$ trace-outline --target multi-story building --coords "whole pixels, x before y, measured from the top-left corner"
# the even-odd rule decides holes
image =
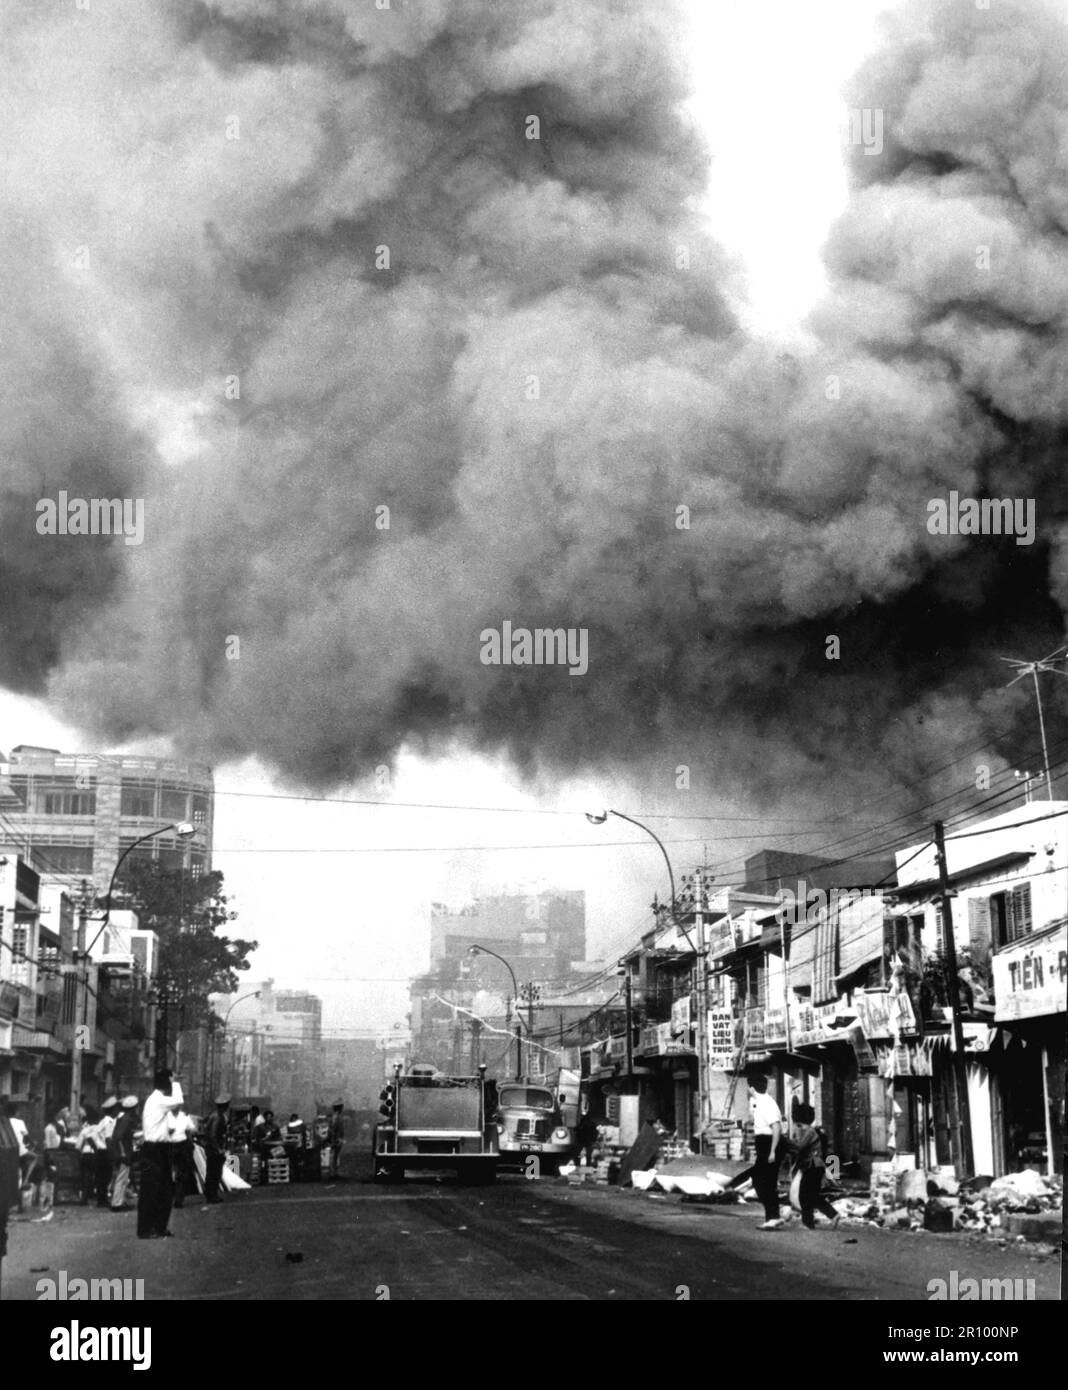
[[[432,1064],[446,1070],[465,1070],[484,1057],[493,1070],[509,1075],[511,1039],[517,1024],[524,1033],[530,1029],[532,1006],[537,1014],[541,1000],[571,986],[588,968],[585,964],[585,894],[580,890],[542,890],[486,895],[457,910],[433,903],[430,924],[430,970],[412,981],[410,989],[412,1042],[411,1061]]]
[[[216,1087],[243,1096],[269,1096],[277,1116],[286,1118],[294,1111],[306,1117],[320,1100],[323,1083],[322,1000],[317,996],[301,991],[277,989],[272,978],[258,983],[243,981],[237,997],[213,996],[212,1003],[222,1025],[216,1029],[212,1056],[209,1060],[209,1073]]]
[[[455,912],[438,903],[431,906],[430,956],[432,968],[463,960],[471,945],[482,944],[510,959],[517,956],[538,975],[566,974],[572,961],[583,961],[586,953],[585,894],[580,890],[544,890],[535,892],[499,893],[478,898]]]
[[[42,874],[76,881],[85,877],[103,892],[122,852],[151,831],[185,822],[193,823],[196,834],[184,840],[173,833],[157,835],[134,853],[154,858],[166,867],[187,869],[194,877],[211,868],[214,788],[210,767],[167,759],[62,753],[53,749],[19,745],[5,758],[0,754],[0,824],[4,839]]]
[[[694,1146],[734,1147],[720,1136],[746,1123],[744,1076],[762,1072],[785,1117],[801,1102],[812,1104],[844,1172],[864,1173],[891,1160],[930,1169],[947,1166],[993,1176],[1031,1166],[1051,1175],[1063,1167],[1065,1018],[1068,989],[1068,802],[1030,804],[947,834],[945,867],[959,980],[955,1001],[947,960],[942,877],[933,840],[899,850],[893,867],[861,861],[838,865],[793,858],[769,874],[766,855],[744,890],[707,888],[700,871],[625,960],[626,1017],[594,1021],[603,1032],[583,1049],[583,1077],[591,1111],[614,1124],[630,1108],[632,1125],[655,1116]],[[961,1025],[965,1053],[958,1066],[953,1039],[955,1014]],[[775,892],[749,892],[755,883]]]
[[[114,911],[110,928],[95,945],[92,959],[81,961],[75,956],[80,906],[60,882],[42,879],[14,850],[0,850],[0,1093],[18,1100],[31,1130],[39,1136],[45,1120],[71,1100],[73,1057],[77,1039],[79,1059],[79,1100],[97,1107],[108,1092],[142,1090],[148,1072],[155,1017],[149,989],[157,942],[154,933],[139,931],[133,912]]]

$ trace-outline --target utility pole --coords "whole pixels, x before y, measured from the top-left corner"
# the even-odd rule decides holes
[[[702,1152],[704,1130],[710,1121],[708,1110],[707,986],[707,968],[703,909],[704,899],[704,867],[696,868],[694,879],[695,907],[696,969],[696,1000],[697,1010],[696,1035],[698,1090],[698,1153]]]
[[[85,960],[90,892],[89,882],[83,878],[78,909],[78,925],[74,956],[74,984],[71,1079],[69,1106],[71,1116],[76,1122],[79,1115],[81,1098],[83,1049],[80,1045],[84,1038],[80,1031],[84,1018],[85,1011],[86,965]]]
[[[625,1012],[626,1060],[626,1074],[629,1079],[633,1076],[633,1025],[632,1002],[632,986],[629,969],[627,969],[623,980]]]
[[[954,894],[950,887],[946,854],[943,821],[936,821],[933,826],[939,875],[943,930],[943,947],[952,1019],[955,1086],[960,1137],[960,1151],[963,1170],[962,1177],[971,1176],[974,1169],[963,1028],[960,1011],[960,996],[952,912],[952,898]]]
[[[516,1081],[522,1081],[522,1049],[521,1024],[517,1016],[515,1027],[516,1057]]]

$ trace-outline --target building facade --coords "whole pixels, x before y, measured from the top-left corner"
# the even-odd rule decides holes
[[[167,826],[189,821],[196,828],[193,836],[185,840],[174,834],[161,834],[136,850],[170,868],[186,868],[194,877],[211,868],[214,784],[210,767],[167,759],[62,753],[57,750],[20,745],[0,760],[0,809],[5,839],[42,874],[72,882],[86,879],[103,893],[121,854],[139,838]]]

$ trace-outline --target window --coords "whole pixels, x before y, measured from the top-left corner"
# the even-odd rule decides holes
[[[123,787],[121,795],[121,813],[122,817],[151,819],[155,817],[155,789],[135,787]]]
[[[11,981],[16,984],[23,985],[28,985],[30,981],[30,962],[27,956],[29,944],[28,925],[15,922],[12,931]]]
[[[184,867],[184,850],[180,848],[166,847],[161,847],[159,851],[159,861],[162,868],[169,871],[177,870]]]
[[[44,815],[69,816],[95,816],[95,793],[86,791],[71,791],[55,789],[42,789],[37,792],[37,812]]]
[[[188,796],[184,791],[166,790],[161,791],[160,806],[160,818],[176,822],[187,820]]]
[[[1013,889],[1011,895],[1012,939],[1016,940],[1023,936],[1031,933],[1033,926],[1031,903],[1031,886],[1029,882],[1018,885]]]
[[[93,871],[93,849],[91,845],[70,846],[38,844],[33,847],[31,854],[35,869],[40,873],[46,874],[50,873],[65,875],[91,875]]]
[[[991,895],[989,899],[990,925],[994,942],[999,947],[1009,944],[1030,933],[1033,928],[1031,900],[1031,886],[1029,881],[1010,890]]]
[[[199,828],[206,825],[208,813],[208,799],[205,795],[194,794],[192,798],[192,823]]]

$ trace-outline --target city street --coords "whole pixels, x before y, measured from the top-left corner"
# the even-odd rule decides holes
[[[207,1211],[195,1202],[172,1215],[173,1241],[137,1241],[134,1216],[71,1206],[58,1208],[51,1223],[14,1222],[3,1272],[4,1299],[33,1300],[43,1277],[144,1279],[144,1299],[246,1300],[265,1299],[677,1300],[927,1300],[927,1281],[934,1278],[1034,1278],[1037,1301],[1058,1298],[1058,1257],[1018,1245],[1003,1249],[965,1237],[899,1233],[863,1227],[805,1231],[796,1220],[781,1232],[759,1232],[759,1206],[699,1206],[614,1188],[572,1188],[557,1180],[530,1181],[508,1173],[492,1188],[459,1187],[452,1178],[410,1177],[399,1187],[371,1185],[368,1165],[337,1185],[258,1188]]]

